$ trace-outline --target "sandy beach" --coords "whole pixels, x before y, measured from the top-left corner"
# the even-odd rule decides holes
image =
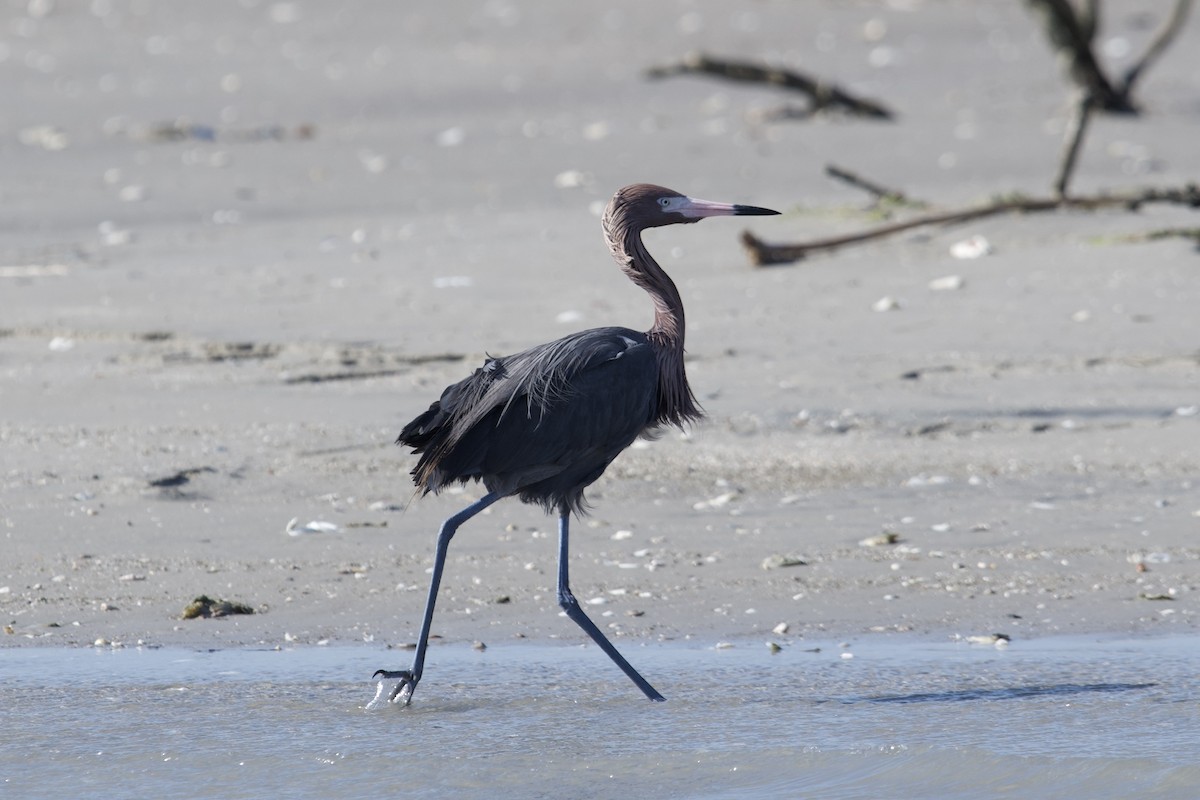
[[[224,2],[211,14],[181,3],[10,3],[0,35],[0,77],[9,110],[0,121],[0,453],[0,646],[401,644],[415,640],[438,523],[478,495],[476,488],[415,499],[408,474],[416,459],[392,444],[400,427],[489,354],[507,353],[590,326],[648,327],[651,305],[614,267],[602,241],[597,213],[618,186],[648,180],[703,198],[779,208],[784,216],[654,230],[646,243],[678,283],[688,310],[688,372],[708,419],[625,452],[588,494],[593,508],[573,539],[573,589],[618,644],[688,639],[789,645],[806,637],[924,636],[1196,633],[1200,518],[1200,372],[1196,244],[1181,239],[1123,242],[1122,235],[1196,224],[1195,212],[1173,207],[1003,217],[916,232],[771,269],[751,268],[737,238],[746,227],[770,242],[813,238],[870,226],[869,196],[822,174],[831,161],[944,208],[1005,192],[1048,193],[1071,95],[1042,32],[1018,3],[465,3],[458,12],[385,3]],[[583,640],[555,605],[554,520],[509,499],[461,530],[451,550],[434,631],[445,641]],[[1200,116],[1200,24],[1194,19],[1140,86],[1141,116],[1095,118],[1073,184],[1081,192],[1194,181]],[[647,81],[645,69],[695,51],[767,61],[816,73],[898,110],[894,123],[837,117],[767,123],[762,113],[790,99],[780,91],[692,77]],[[1158,20],[1113,3],[1102,48],[1117,70],[1143,49]],[[256,614],[184,621],[183,608],[200,594],[247,604]],[[956,259],[952,245],[985,236],[990,255]]]

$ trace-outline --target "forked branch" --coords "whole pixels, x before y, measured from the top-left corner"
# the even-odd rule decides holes
[[[1133,97],[1133,90],[1137,81],[1161,55],[1178,34],[1191,9],[1193,0],[1177,0],[1170,15],[1146,51],[1127,71],[1119,83],[1114,83],[1103,70],[1093,48],[1099,24],[1099,0],[1088,0],[1080,11],[1068,0],[1027,0],[1028,6],[1041,18],[1048,38],[1066,65],[1067,74],[1080,90],[1091,97],[1098,110],[1114,113],[1137,114],[1138,109]]]
[[[1026,0],[1029,6],[1043,17],[1048,36],[1067,62],[1069,75],[1078,88],[1073,112],[1065,130],[1062,154],[1051,197],[1008,196],[968,208],[927,214],[844,235],[795,243],[770,244],[745,231],[741,238],[755,267],[794,262],[812,254],[886,237],[921,227],[952,224],[1003,214],[1044,212],[1064,209],[1091,210],[1118,208],[1135,210],[1146,204],[1171,204],[1200,209],[1200,188],[1194,182],[1177,187],[1139,189],[1082,196],[1070,195],[1069,188],[1092,113],[1097,110],[1125,113],[1137,113],[1131,94],[1136,81],[1176,37],[1190,11],[1193,0],[1177,0],[1172,12],[1142,57],[1128,71],[1119,85],[1114,85],[1103,72],[1092,49],[1100,24],[1100,0],[1083,0],[1080,6],[1065,0]],[[825,168],[828,175],[870,192],[878,202],[904,199],[902,192],[886,188],[832,165]],[[1183,228],[1154,232],[1159,236],[1195,237],[1195,229]]]
[[[1128,69],[1123,77],[1119,88],[1122,93],[1131,97],[1135,83],[1162,54],[1179,33],[1191,10],[1194,0],[1177,0],[1171,15],[1165,22],[1142,57]]]

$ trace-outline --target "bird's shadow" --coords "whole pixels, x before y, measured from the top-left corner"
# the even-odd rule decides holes
[[[1088,684],[1061,684],[1007,687],[992,689],[970,689],[936,692],[926,692],[895,695],[869,696],[847,699],[845,703],[888,703],[901,704],[1015,700],[1045,697],[1061,697],[1085,694],[1106,694],[1142,690],[1156,687],[1158,683],[1092,683]]]

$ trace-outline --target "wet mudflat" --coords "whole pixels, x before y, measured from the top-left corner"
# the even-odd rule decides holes
[[[1200,726],[1194,714],[1200,691],[1193,667],[1200,644],[1191,636],[1148,638],[1050,637],[999,648],[954,642],[869,638],[862,641],[796,641],[774,655],[759,643],[658,645],[630,649],[630,656],[670,699],[662,705],[644,701],[595,648],[553,643],[514,643],[476,652],[466,643],[441,644],[431,651],[429,671],[411,707],[365,710],[375,691],[370,672],[405,655],[368,647],[310,647],[291,650],[80,649],[26,648],[5,650],[0,658],[8,733],[0,749],[0,778],[13,797],[378,797],[609,797],[635,792],[654,797],[1129,797],[1189,797],[1200,779]]]

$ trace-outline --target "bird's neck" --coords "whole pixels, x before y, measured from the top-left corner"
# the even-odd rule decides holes
[[[632,230],[624,233],[620,240],[610,240],[610,246],[621,269],[632,281],[650,295],[654,308],[654,322],[648,333],[651,338],[682,353],[684,345],[685,329],[685,316],[681,297],[675,284],[645,248],[639,231]]]
[[[675,284],[649,253],[642,242],[640,231],[627,230],[618,238],[610,234],[609,242],[612,252],[623,272],[636,284],[648,293],[654,305],[654,323],[646,333],[655,350],[659,366],[659,397],[655,423],[680,426],[689,421],[700,418],[702,414],[688,383],[684,363],[685,316],[681,297]]]

